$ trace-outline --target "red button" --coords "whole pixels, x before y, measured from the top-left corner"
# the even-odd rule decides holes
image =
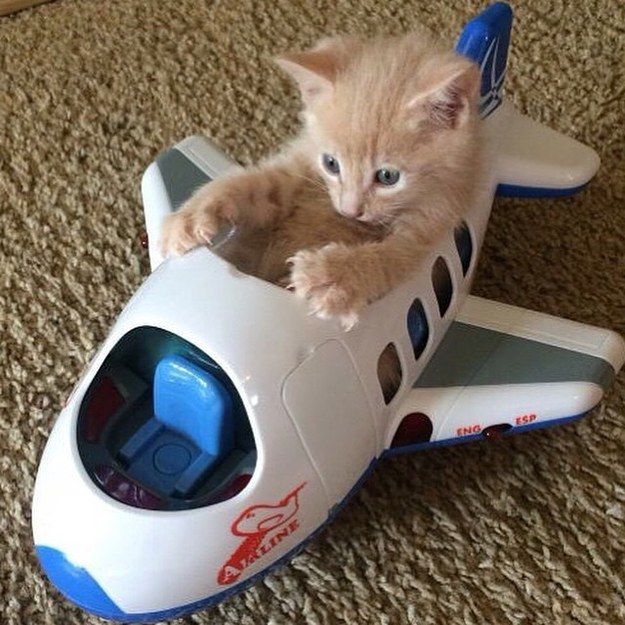
[[[92,391],[88,399],[88,403],[85,416],[83,431],[84,438],[91,443],[97,442],[107,422],[121,407],[125,402],[123,397],[116,387],[113,381],[110,377],[103,377]]]
[[[483,437],[490,439],[495,439],[500,438],[513,427],[509,424],[505,423],[503,424],[499,424],[487,427],[482,431]]]
[[[142,248],[143,249],[148,249],[149,245],[149,243],[148,236],[146,232],[141,232],[140,236],[139,237],[139,241]]]

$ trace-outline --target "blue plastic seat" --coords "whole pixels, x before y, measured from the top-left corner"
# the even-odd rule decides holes
[[[230,394],[214,376],[181,356],[171,355],[162,359],[156,367],[153,387],[154,415],[125,442],[119,451],[119,457],[125,463],[128,474],[141,484],[169,496],[186,497],[192,493],[215,465],[234,448],[234,422]]]

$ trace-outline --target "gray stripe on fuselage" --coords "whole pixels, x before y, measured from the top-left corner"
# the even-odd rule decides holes
[[[165,188],[172,206],[176,210],[192,195],[195,190],[212,179],[199,168],[181,152],[175,148],[173,148],[161,154],[155,159],[162,177]]]
[[[454,321],[428,364],[414,386],[422,388],[464,386],[539,383],[576,381],[592,382],[601,386],[606,390],[614,379],[615,373],[611,365],[601,358],[488,329]]]

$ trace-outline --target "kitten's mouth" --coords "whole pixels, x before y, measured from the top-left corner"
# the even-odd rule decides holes
[[[345,219],[351,222],[358,222],[362,224],[372,225],[376,222],[370,217],[366,215],[358,215],[360,216],[349,215],[339,212],[340,215]]]
[[[355,219],[359,222],[371,226],[379,226],[383,225],[388,222],[384,217],[378,216],[366,215],[366,214],[358,217]]]

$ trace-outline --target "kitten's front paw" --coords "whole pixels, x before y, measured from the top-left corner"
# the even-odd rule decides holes
[[[181,255],[190,250],[201,245],[211,245],[213,238],[226,223],[232,223],[234,211],[232,203],[225,198],[212,198],[193,196],[176,212],[167,216],[163,226],[161,242],[161,248],[164,255]]]
[[[312,313],[323,319],[338,316],[344,328],[348,330],[357,322],[359,313],[366,302],[350,276],[349,248],[339,244],[329,244],[318,250],[302,250],[289,259],[291,266],[291,285],[297,296],[307,299]]]

